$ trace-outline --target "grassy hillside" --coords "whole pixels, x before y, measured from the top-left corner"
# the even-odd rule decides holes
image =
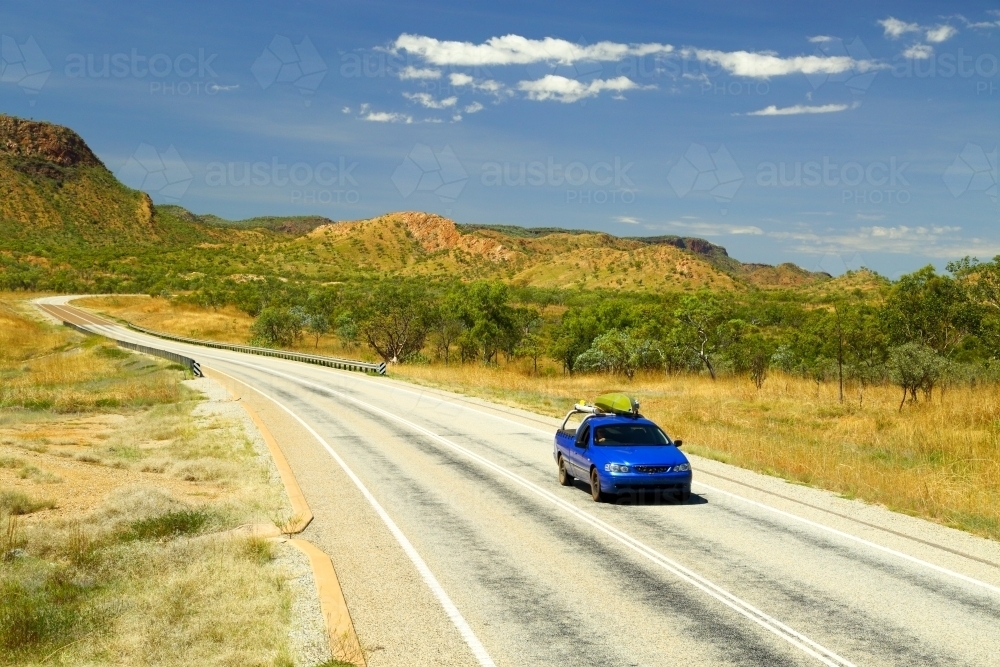
[[[155,226],[153,206],[148,196],[121,185],[86,145],[80,137],[66,128],[4,116],[0,116],[0,231],[6,240],[18,239],[38,242],[106,244],[123,241],[136,241],[160,236]]]
[[[602,233],[550,228],[528,229],[508,226],[460,225],[439,216],[416,212],[398,212],[367,220],[324,225],[281,248],[290,269],[306,275],[334,267],[341,272],[353,269],[438,277],[459,277],[465,280],[499,278],[521,285],[564,288],[571,287],[619,289],[639,291],[686,290],[703,288],[729,290],[758,286],[791,287],[828,281],[829,275],[808,272],[789,264],[779,266],[745,265],[729,257],[725,249],[703,240],[677,237],[621,238]]]

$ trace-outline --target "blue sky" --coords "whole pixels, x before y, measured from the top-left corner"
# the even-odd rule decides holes
[[[11,2],[0,6],[0,110],[74,127],[122,181],[150,192],[155,200],[227,217],[318,214],[337,220],[358,219],[396,210],[429,210],[466,222],[595,229],[625,236],[671,234],[707,237],[743,261],[791,262],[833,273],[865,265],[889,276],[971,254],[985,259],[1000,253],[1000,206],[997,202],[997,147],[1000,139],[1000,4],[941,3],[749,3],[493,3],[481,5],[417,2],[73,3]]]

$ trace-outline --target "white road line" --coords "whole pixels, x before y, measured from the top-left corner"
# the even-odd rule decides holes
[[[824,531],[869,547],[945,575],[985,589],[993,593],[1000,594],[1000,588],[988,583],[882,545],[777,508],[748,498],[744,496],[716,488],[698,481],[694,483],[726,496],[786,517]],[[439,402],[490,417],[549,435],[549,433],[541,429],[485,411],[451,402],[436,396]],[[426,396],[426,394],[391,385],[381,384],[361,376],[350,380],[377,384],[383,388],[419,396]],[[208,354],[202,356],[230,363],[241,363],[228,359]],[[334,372],[337,376],[342,374],[326,368],[320,370]],[[98,327],[94,328],[110,329],[112,327]],[[254,367],[262,370],[269,371],[260,367]]]
[[[752,505],[838,536],[862,544],[866,546],[931,569],[938,572],[984,588],[1000,595],[1000,588],[987,583],[914,557],[907,554],[878,544],[811,520],[709,485],[702,482],[695,481],[694,483],[713,492],[737,499]]]
[[[480,641],[413,545],[359,478],[329,444],[307,423],[290,409],[273,397],[247,383],[216,369],[212,370],[247,386],[275,404],[300,423],[327,451],[352,481],[380,517],[416,568],[424,581],[436,597],[482,667],[495,667],[495,664]]]
[[[853,663],[774,618],[742,599],[618,529],[488,459],[401,417],[343,393],[318,384],[276,371],[241,362],[229,361],[235,364],[281,376],[295,383],[310,385],[383,415],[427,436],[504,476],[588,524],[712,597],[807,654],[830,667],[854,667]],[[385,512],[332,448],[307,424],[289,409],[274,401],[307,428],[347,472],[377,510],[388,525],[395,526]],[[423,569],[436,585],[435,594],[440,590],[439,599],[450,601],[424,564]],[[405,537],[397,527],[394,532],[401,544]],[[419,558],[414,549],[411,558]],[[474,639],[475,635],[468,629],[469,636]],[[454,613],[461,618],[456,608]]]

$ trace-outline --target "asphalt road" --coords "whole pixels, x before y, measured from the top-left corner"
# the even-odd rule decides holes
[[[695,492],[689,505],[667,500],[625,505],[594,504],[585,485],[559,487],[551,451],[554,420],[392,380],[280,360],[173,343],[103,323],[81,311],[49,308],[50,315],[75,320],[114,337],[182,353],[256,390],[246,392],[281,443],[316,518],[305,535],[333,558],[362,644],[372,650],[369,665],[908,665],[1000,665],[1000,549],[997,544],[929,523],[694,457]]]

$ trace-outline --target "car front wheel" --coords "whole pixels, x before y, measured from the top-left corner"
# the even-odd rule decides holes
[[[565,460],[561,455],[558,462],[558,478],[560,485],[569,486],[573,484],[574,478],[567,472]]]
[[[596,468],[591,470],[591,478],[592,496],[595,502],[605,502],[608,498],[608,494],[602,492],[601,490],[600,479]]]
[[[691,489],[690,485],[683,487],[680,491],[675,494],[678,501],[682,504],[689,502],[691,493]]]

